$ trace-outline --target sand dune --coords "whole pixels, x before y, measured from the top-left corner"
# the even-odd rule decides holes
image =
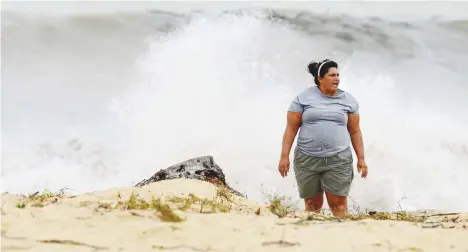
[[[273,209],[231,194],[226,190],[204,181],[187,179],[178,179],[153,183],[140,188],[112,188],[108,190],[72,196],[67,195],[37,194],[27,198],[6,193],[2,195],[2,251],[140,251],[320,251],[468,251],[468,213],[440,214],[436,213],[390,214],[377,213],[371,216],[359,216],[339,221],[329,216],[315,215],[300,211],[290,212],[282,208],[281,204],[273,204]]]

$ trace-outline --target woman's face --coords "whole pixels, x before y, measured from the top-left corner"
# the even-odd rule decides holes
[[[323,78],[319,79],[320,85],[321,86],[325,89],[328,90],[333,90],[333,91],[338,89],[339,81],[340,83],[339,73],[337,69],[335,68],[329,68],[328,72],[325,74]]]

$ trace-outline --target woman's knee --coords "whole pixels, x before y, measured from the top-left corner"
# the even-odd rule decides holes
[[[326,192],[327,200],[329,206],[332,211],[333,212],[337,213],[338,212],[347,212],[347,198],[346,196],[342,196],[334,195],[330,193]]]
[[[320,192],[312,197],[304,199],[306,207],[306,210],[311,211],[317,211],[321,209],[323,205],[323,192]]]

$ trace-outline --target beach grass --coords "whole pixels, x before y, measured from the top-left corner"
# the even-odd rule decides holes
[[[231,211],[238,205],[234,199],[235,195],[230,192],[225,186],[220,185],[216,185],[216,196],[212,199],[201,198],[193,194],[189,194],[185,197],[179,196],[153,197],[149,200],[142,199],[137,192],[132,192],[127,199],[123,199],[120,193],[117,193],[114,203],[85,201],[80,202],[80,206],[83,207],[97,203],[96,209],[119,210],[130,211],[139,210],[143,211],[152,210],[162,221],[171,222],[181,222],[186,219],[177,214],[177,210],[182,212],[190,210],[200,213],[226,213]],[[369,219],[378,220],[389,220],[413,222],[424,222],[430,215],[419,212],[412,212],[403,210],[399,201],[399,210],[394,212],[380,212],[367,209],[363,210],[355,204],[349,207],[351,210],[349,214],[342,218],[336,218],[326,209],[322,210],[320,214],[309,212],[298,217],[295,213],[300,212],[297,206],[297,202],[293,203],[290,198],[278,193],[271,194],[265,194],[267,199],[265,208],[271,213],[275,215],[279,218],[287,218],[285,217],[299,218],[303,221],[315,220],[328,221],[339,220],[356,221]],[[42,207],[56,203],[65,195],[65,190],[62,189],[54,193],[48,190],[27,195],[23,195],[16,205],[17,208],[38,207]],[[255,214],[260,216],[260,208],[254,210]]]

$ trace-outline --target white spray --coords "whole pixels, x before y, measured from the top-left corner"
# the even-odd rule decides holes
[[[326,36],[312,35],[280,22],[273,22],[251,15],[226,15],[222,17],[197,19],[188,25],[169,34],[153,34],[148,40],[149,48],[138,60],[135,66],[136,76],[128,88],[109,102],[110,111],[119,118],[106,123],[107,129],[112,131],[119,144],[101,139],[104,146],[88,143],[78,132],[75,141],[63,146],[54,146],[46,158],[39,162],[36,154],[28,158],[9,155],[5,189],[20,191],[35,190],[41,187],[56,189],[67,187],[80,191],[102,189],[109,186],[130,185],[169,165],[200,155],[212,155],[225,172],[228,182],[236,189],[247,194],[251,199],[262,201],[262,189],[273,190],[297,200],[297,192],[293,173],[284,180],[277,171],[282,135],[286,121],[286,109],[294,95],[313,83],[306,67],[310,60],[334,59],[340,63],[342,80],[341,88],[353,94],[361,103],[362,127],[370,172],[368,179],[362,180],[357,176],[350,196],[359,206],[388,210],[397,209],[400,198],[405,197],[401,205],[407,209],[434,208],[445,210],[467,210],[468,202],[462,201],[468,191],[468,185],[461,180],[468,175],[468,134],[462,130],[468,113],[462,114],[447,109],[457,105],[440,91],[428,88],[440,88],[441,84],[430,72],[420,67],[423,63],[411,58],[395,60],[391,54],[383,55],[381,48],[354,47]],[[459,95],[468,92],[458,82],[464,73],[454,72],[432,64],[432,72],[440,71],[447,81],[449,88],[460,88]],[[458,100],[458,111],[466,111],[466,102]],[[423,84],[407,81],[416,73]],[[42,165],[25,164],[24,159],[34,160]],[[423,100],[439,96],[443,101]],[[34,174],[28,169],[34,166]],[[14,170],[12,164],[21,169]]]

